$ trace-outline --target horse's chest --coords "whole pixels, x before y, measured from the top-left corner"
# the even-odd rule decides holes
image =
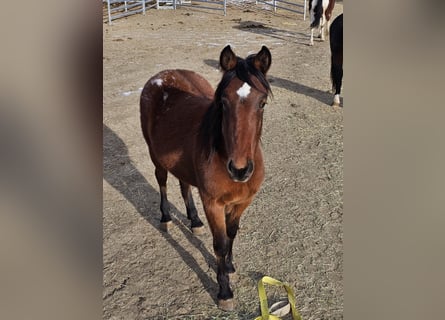
[[[238,186],[230,188],[227,192],[223,193],[221,197],[221,201],[225,204],[232,204],[234,205],[242,203],[252,198],[256,192],[256,190],[252,189],[249,185],[245,184],[239,184]]]

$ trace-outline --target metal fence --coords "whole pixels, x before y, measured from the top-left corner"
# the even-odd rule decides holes
[[[158,0],[129,0],[125,1],[119,0],[103,0],[102,2],[107,4],[108,23],[111,24],[112,20],[120,18],[139,13],[145,14],[146,10],[156,6]]]
[[[306,20],[307,5],[307,0],[304,0],[304,2],[300,0],[293,1],[277,0],[271,0],[267,1],[261,0],[256,0],[256,4],[261,3],[271,7],[273,7],[274,12],[276,12],[277,8],[293,12],[298,13],[303,15],[304,20]],[[303,4],[300,3],[303,2]]]
[[[227,0],[129,0],[125,1],[119,0],[103,0],[102,2],[107,4],[108,23],[112,25],[112,20],[128,16],[139,13],[145,14],[146,10],[151,8],[162,9],[175,9],[179,7],[201,8],[206,9],[223,11],[225,17],[226,16],[227,10]],[[307,0],[296,0],[292,1],[280,0],[255,0],[256,4],[260,3],[272,7],[275,13],[279,9],[280,9],[302,14],[305,21],[306,20],[307,6]]]
[[[183,7],[200,8],[214,10],[219,10],[223,11],[225,17],[227,12],[226,10],[227,4],[227,0],[220,1],[216,0],[187,0],[189,1],[180,0],[178,4],[175,5],[175,9],[177,5]],[[194,4],[198,2],[198,5]],[[176,0],[172,0],[175,1],[176,3]]]
[[[175,9],[179,7],[201,8],[206,9],[223,11],[225,17],[226,14],[227,0],[132,0],[123,1],[121,0],[103,0],[102,2],[107,4],[108,23],[111,24],[113,20],[139,13],[145,14],[146,10],[151,8],[162,9]]]

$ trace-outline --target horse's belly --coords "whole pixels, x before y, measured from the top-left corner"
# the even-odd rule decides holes
[[[172,160],[170,159],[166,159],[165,166],[166,169],[178,179],[187,183],[193,186],[197,185],[196,177],[195,173],[193,169],[193,164],[189,161],[184,161],[180,159],[174,159],[178,161],[172,162],[168,162]]]
[[[157,162],[164,168],[180,180],[184,181],[192,185],[196,185],[196,181],[193,163],[193,153],[192,155],[193,145],[190,141],[174,138],[175,141],[170,143],[169,141],[172,137],[167,135],[158,139],[155,138],[154,141],[150,147],[152,156],[156,162]],[[177,143],[177,141],[181,141],[183,143]]]

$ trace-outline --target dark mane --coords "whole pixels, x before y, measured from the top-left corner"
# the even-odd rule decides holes
[[[222,94],[232,80],[236,77],[258,90],[263,92],[263,89],[258,87],[252,82],[251,77],[255,77],[266,90],[266,94],[272,94],[269,82],[267,80],[264,74],[253,66],[253,61],[255,54],[248,56],[245,60],[237,56],[237,64],[235,68],[224,73],[224,74],[215,92],[214,100],[204,116],[200,129],[199,136],[205,148],[206,157],[208,157],[214,152],[220,150],[222,141],[222,107],[221,102]]]

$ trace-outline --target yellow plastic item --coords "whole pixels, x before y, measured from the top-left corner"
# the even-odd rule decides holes
[[[281,320],[278,316],[270,313],[268,306],[267,296],[265,290],[264,284],[267,284],[276,286],[280,286],[284,287],[287,293],[291,312],[293,320],[302,320],[301,316],[295,306],[295,296],[291,287],[287,284],[275,279],[268,276],[264,276],[263,278],[259,280],[258,285],[258,293],[260,300],[261,315],[254,320]],[[289,307],[287,305],[283,308],[279,308],[282,310]]]

